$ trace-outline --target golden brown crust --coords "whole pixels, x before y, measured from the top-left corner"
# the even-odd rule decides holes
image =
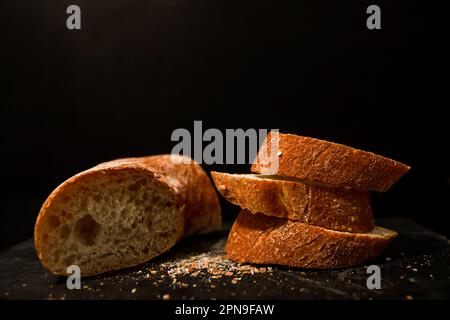
[[[38,256],[46,269],[57,274],[66,275],[59,272],[55,272],[50,264],[43,258],[42,243],[41,237],[44,233],[45,223],[41,223],[46,214],[49,207],[56,201],[60,201],[65,192],[71,185],[108,175],[126,175],[138,172],[147,176],[174,197],[174,201],[178,204],[183,223],[178,229],[180,234],[176,236],[179,240],[195,232],[206,232],[221,229],[221,209],[217,195],[208,176],[198,164],[193,161],[187,164],[181,163],[177,164],[171,161],[171,155],[159,155],[147,157],[119,159],[100,164],[82,172],[66,180],[51,193],[44,203],[40,211],[35,224],[34,237],[35,246]],[[82,274],[88,276],[137,265],[145,261],[136,261],[132,263],[112,265],[106,270],[100,269]],[[147,261],[155,256],[149,256]],[[175,244],[174,242],[167,250]]]
[[[220,206],[217,194],[212,185],[211,181],[201,166],[192,160],[188,163],[175,163],[173,160],[174,155],[162,155],[138,158],[119,159],[114,162],[130,161],[142,166],[154,174],[157,179],[176,188],[176,194],[179,199],[178,203],[184,205],[184,229],[183,236],[187,236],[198,231],[206,232],[220,229],[221,223]]]
[[[372,230],[374,226],[369,192],[365,191],[350,190],[339,187],[326,187],[290,181],[269,178],[259,175],[237,175],[215,172],[211,172],[212,177],[219,192],[229,201],[253,213],[260,213],[281,218],[286,218],[334,230],[352,232],[367,232]]]
[[[264,173],[295,177],[306,180],[342,186],[346,186],[358,189],[383,192],[388,190],[392,185],[410,169],[407,165],[375,154],[332,142],[307,137],[288,134],[279,134],[279,150],[274,154],[270,154],[270,149],[271,134],[269,133],[259,152],[257,157],[250,170],[256,173]],[[277,173],[267,171],[272,166],[276,158],[279,162]],[[262,156],[267,153],[267,157]]]
[[[351,233],[334,231],[289,220],[266,216],[261,214],[251,214],[244,209],[239,215],[230,232],[226,247],[227,257],[237,262],[263,264],[277,264],[303,268],[318,269],[341,268],[355,266],[374,259],[379,256],[387,245],[397,236],[396,232],[383,228],[377,227],[370,233]]]

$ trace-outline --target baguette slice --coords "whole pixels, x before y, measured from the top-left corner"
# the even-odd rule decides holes
[[[410,169],[407,165],[375,154],[332,142],[296,135],[279,133],[278,151],[270,153],[271,149],[270,145],[273,134],[269,133],[261,147],[255,160],[251,167],[251,171],[256,173],[288,176],[327,184],[351,187],[362,190],[385,192],[401,177]],[[270,168],[274,167],[278,160],[278,170],[274,173]]]
[[[334,230],[352,232],[367,232],[372,230],[374,226],[369,192],[353,190],[337,187],[328,187],[288,180],[270,176],[246,174],[242,175],[212,172],[212,177],[219,192],[230,202],[248,210],[252,213],[260,213],[281,218],[285,218]]]
[[[205,232],[219,229],[221,224],[220,206],[217,195],[208,177],[201,167],[190,159],[183,158],[175,163],[170,155],[122,159],[101,164],[78,174],[65,181],[52,192],[43,205],[36,222],[34,236],[37,253],[44,266],[54,274],[67,275],[66,270],[69,265],[79,265],[83,277],[140,264],[170,249],[179,240],[195,232]]]
[[[226,250],[227,257],[237,262],[261,264],[276,264],[302,268],[318,269],[341,268],[359,265],[374,259],[380,255],[385,247],[397,236],[396,232],[376,226],[371,233],[351,233],[335,231],[294,221],[272,217],[260,214],[252,214],[244,209],[239,215],[231,230],[227,241]]]

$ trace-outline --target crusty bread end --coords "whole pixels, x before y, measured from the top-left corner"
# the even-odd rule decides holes
[[[193,162],[186,164],[174,164],[168,155],[150,157],[122,159],[98,165],[67,180],[54,190],[43,205],[35,224],[35,244],[38,255],[45,267],[55,274],[66,275],[67,266],[74,264],[80,266],[82,277],[140,264],[170,249],[177,241],[194,232],[205,232],[219,229],[221,224],[220,207],[217,196],[209,179],[199,165]]]

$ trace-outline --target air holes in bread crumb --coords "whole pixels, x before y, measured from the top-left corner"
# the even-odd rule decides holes
[[[128,186],[128,190],[134,192],[138,191],[144,184],[145,182],[145,180],[140,180]]]
[[[132,230],[130,228],[126,227],[122,228],[119,232],[119,235],[123,236],[127,236],[131,234]]]
[[[64,203],[68,203],[70,199],[70,197],[68,196],[63,196],[61,199],[62,202]]]
[[[97,235],[99,234],[101,227],[92,217],[92,216],[88,214],[82,218],[77,221],[75,227],[75,234],[78,239],[85,245],[91,246],[94,245],[97,239]]]
[[[167,232],[162,232],[164,233],[160,233],[160,235],[159,235],[161,239],[165,240],[170,237],[170,234]]]
[[[55,229],[60,226],[60,222],[59,218],[54,215],[50,215],[47,220],[47,226],[49,231],[51,231]]]
[[[146,219],[145,225],[146,224],[148,230],[151,231],[152,229],[152,224],[153,226],[152,219],[149,215]]]
[[[61,216],[67,219],[71,219],[73,216],[72,214],[68,213],[64,210],[61,210]]]
[[[63,259],[64,263],[68,266],[74,264],[76,260],[76,255],[71,255],[67,257],[66,257]]]
[[[71,230],[68,226],[64,224],[65,225],[62,225],[59,231],[60,235],[61,238],[65,240],[67,240],[69,238],[71,231]]]

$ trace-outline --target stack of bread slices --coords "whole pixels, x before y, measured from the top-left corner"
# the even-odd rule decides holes
[[[358,265],[371,260],[380,255],[385,247],[397,236],[396,232],[374,225],[369,191],[385,192],[402,176],[409,170],[409,166],[378,155],[339,144],[307,137],[270,132],[260,149],[250,170],[256,174],[232,174],[212,172],[212,176],[218,190],[228,201],[243,208],[230,231],[226,247],[227,256],[234,261],[261,264],[277,264],[303,268],[340,268]],[[270,148],[276,137],[277,147],[275,152]]]

